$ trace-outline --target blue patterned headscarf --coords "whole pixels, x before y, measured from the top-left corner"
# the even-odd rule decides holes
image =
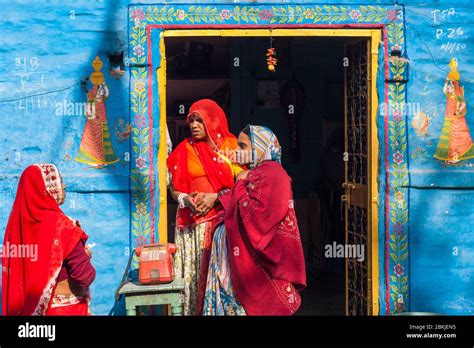
[[[255,167],[265,161],[276,161],[281,163],[281,147],[278,140],[276,136],[268,127],[249,125],[250,131],[250,138],[252,146],[252,162],[250,167]]]

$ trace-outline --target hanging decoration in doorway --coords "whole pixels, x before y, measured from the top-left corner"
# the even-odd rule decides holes
[[[276,67],[277,63],[276,54],[275,48],[269,48],[266,55],[267,57],[267,66],[268,70],[272,72],[276,72]]]
[[[266,58],[267,56],[267,69],[271,72],[276,72],[276,68],[278,60],[276,58],[276,50],[273,46],[273,36],[270,36],[270,48],[267,49]]]
[[[92,64],[94,71],[90,76],[90,80],[93,85],[92,89],[88,91],[85,114],[87,119],[82,138],[79,151],[75,159],[76,161],[87,164],[95,168],[100,168],[118,161],[113,149],[106,114],[105,102],[109,95],[109,90],[105,82],[103,73],[101,71],[103,64],[97,55]]]
[[[460,75],[457,70],[458,64],[456,59],[453,57],[449,65],[451,69],[447,77],[443,88],[443,92],[446,96],[446,110],[444,122],[436,152],[434,157],[448,164],[453,164],[470,158],[474,158],[474,147],[470,133],[466,121],[466,103],[464,95],[464,88],[459,84]]]

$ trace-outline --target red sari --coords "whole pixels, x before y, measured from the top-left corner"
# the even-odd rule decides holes
[[[167,159],[167,165],[172,177],[172,185],[175,190],[189,194],[193,192],[215,193],[232,188],[234,181],[233,167],[220,156],[219,152],[224,156],[237,148],[237,138],[229,131],[227,119],[223,110],[217,103],[209,99],[203,99],[192,104],[187,119],[188,124],[191,115],[197,114],[202,118],[206,133],[211,142],[212,146],[205,141],[196,141],[191,138],[187,138],[177,146]],[[204,222],[208,222],[204,239],[204,244],[201,253],[199,271],[197,308],[195,314],[200,314],[202,310],[212,237],[212,232],[217,214],[223,209],[218,205],[203,216],[195,216],[189,207],[179,208],[177,212],[176,223],[177,228],[193,227]]]
[[[6,230],[4,240],[4,250],[14,247],[29,246],[38,248],[36,260],[29,257],[2,257],[2,315],[48,315],[48,309],[56,284],[57,278],[64,260],[81,239],[86,240],[87,236],[76,221],[71,219],[62,212],[58,204],[58,198],[61,193],[61,184],[59,173],[53,164],[30,165],[21,175],[16,196]],[[76,315],[84,313],[84,304],[81,306],[69,307],[70,315]]]
[[[222,160],[216,151],[220,151],[224,154],[237,148],[237,139],[229,130],[225,113],[219,105],[210,99],[204,99],[196,102],[191,106],[187,120],[188,125],[191,114],[198,114],[203,120],[207,135],[215,147],[213,148],[205,141],[195,141],[191,138],[187,138],[177,146],[167,159],[167,165],[172,177],[172,185],[175,190],[185,193],[199,192],[216,193],[225,189],[229,189],[233,186],[234,180],[231,166]],[[177,227],[184,227],[210,220],[216,216],[216,207],[203,217],[191,216],[190,208],[178,209]]]
[[[266,161],[250,171],[246,179],[237,181],[232,191],[219,199],[225,211],[225,224],[227,236],[227,245],[231,279],[238,300],[248,315],[290,315],[296,312],[302,302],[298,293],[306,286],[305,263],[292,197],[291,180],[280,164],[275,161]]]

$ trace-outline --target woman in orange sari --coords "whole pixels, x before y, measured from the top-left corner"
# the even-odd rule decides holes
[[[227,120],[224,112],[218,104],[208,98],[195,102],[191,107],[186,119],[191,131],[192,137],[184,139],[170,155],[167,161],[168,168],[172,177],[171,184],[171,195],[179,204],[176,220],[175,242],[177,246],[177,251],[175,257],[175,275],[184,278],[184,315],[190,315],[201,314],[212,238],[211,234],[214,227],[217,214],[222,208],[218,203],[218,195],[232,188],[235,176],[243,169],[233,164],[225,155],[237,148],[237,138],[229,132]]]
[[[449,164],[454,164],[463,160],[474,158],[474,147],[466,119],[466,103],[464,95],[464,88],[460,85],[459,80],[460,76],[457,70],[457,61],[453,58],[450,64],[451,70],[446,80],[443,88],[443,92],[446,96],[446,111],[445,118],[439,142],[434,157]]]
[[[66,216],[59,207],[65,200],[65,187],[57,168],[51,164],[38,164],[27,167],[20,178],[17,193],[5,233],[3,250],[33,250],[24,255],[16,253],[2,255],[2,315],[89,315],[89,287],[95,277],[95,271],[90,262],[91,253],[84,244],[88,237],[77,221]]]

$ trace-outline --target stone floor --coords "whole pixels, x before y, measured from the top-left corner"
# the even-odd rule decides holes
[[[296,315],[345,315],[345,281],[344,274],[332,273],[328,273],[317,276],[311,275],[307,275],[308,283],[308,287],[301,292],[302,304]]]

